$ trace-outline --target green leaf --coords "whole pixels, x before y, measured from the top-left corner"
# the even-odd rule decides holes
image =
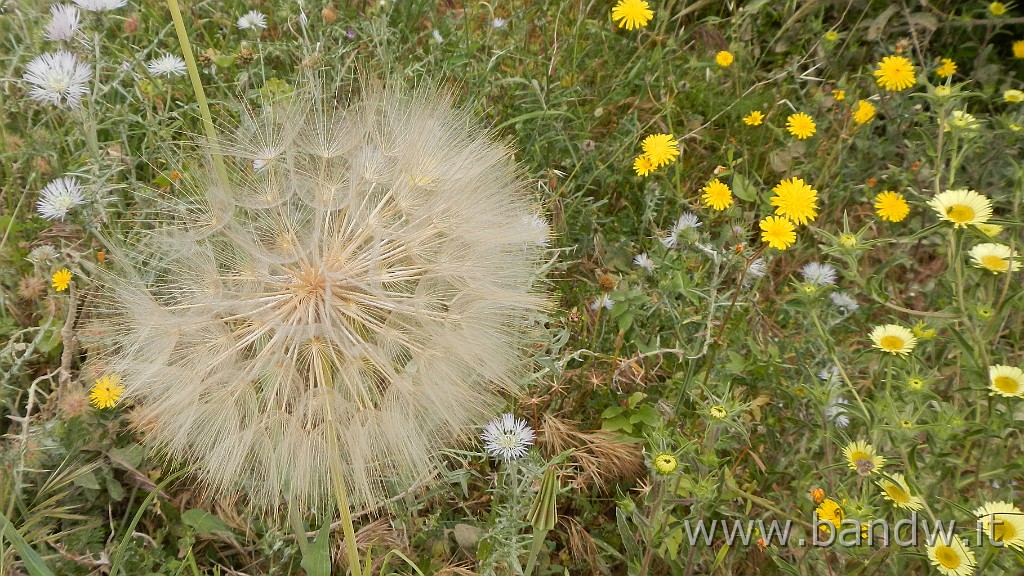
[[[197,509],[190,509],[181,514],[181,521],[195,530],[196,534],[204,536],[211,536],[218,532],[230,534],[232,532],[229,526],[216,516],[206,511]]]
[[[624,415],[619,415],[612,418],[604,420],[602,423],[601,429],[607,431],[623,431],[627,433],[631,433],[633,428],[632,424],[629,419]]]
[[[620,509],[616,507],[616,521],[619,534],[626,552],[626,559],[637,559],[641,557],[639,546],[629,528],[625,513]]]
[[[749,202],[757,201],[757,191],[747,178],[738,173],[733,175],[732,185],[735,196],[742,200]]]
[[[308,576],[330,576],[331,572],[330,545],[330,516],[324,522],[313,542],[307,548],[304,554],[300,565],[306,572]]]
[[[100,489],[101,487],[95,474],[91,471],[79,475],[74,479],[73,483],[77,486],[90,489]]]
[[[630,422],[634,424],[642,422],[643,424],[654,427],[660,420],[659,414],[653,406],[645,405],[638,408],[630,417]]]

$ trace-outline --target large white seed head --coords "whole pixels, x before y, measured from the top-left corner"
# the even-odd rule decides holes
[[[369,92],[345,108],[336,108],[324,97],[309,97],[247,113],[235,135],[223,147],[229,172],[226,186],[210,164],[181,169],[185,178],[170,195],[152,194],[146,225],[131,235],[109,269],[97,271],[99,286],[86,330],[92,372],[119,373],[146,439],[175,459],[192,465],[214,495],[245,491],[256,509],[273,512],[282,503],[322,509],[332,502],[329,450],[336,446],[352,505],[371,508],[433,470],[437,450],[488,420],[501,391],[514,391],[523,380],[525,347],[546,303],[537,278],[545,260],[548,227],[538,216],[508,149],[495,143],[462,112],[434,94],[388,88]]]

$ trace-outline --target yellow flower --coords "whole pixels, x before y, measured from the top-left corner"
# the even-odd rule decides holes
[[[890,91],[901,91],[914,85],[916,81],[915,74],[915,69],[910,60],[902,56],[886,56],[877,64],[878,68],[874,72],[878,86]]]
[[[876,196],[874,205],[876,212],[881,219],[892,222],[900,222],[906,218],[909,213],[909,206],[904,196],[896,192],[890,191],[884,191]]]
[[[1002,365],[994,365],[989,368],[990,389],[992,395],[999,395],[1005,397],[1024,397],[1024,370],[1014,366]]]
[[[944,126],[944,131],[949,131],[953,129],[968,131],[975,130],[978,126],[978,122],[975,116],[965,111],[959,110],[954,110],[950,115],[949,123]]]
[[[1024,93],[1020,90],[1015,89],[1012,89],[1004,91],[1003,96],[1005,102],[1012,103],[1019,103],[1024,102]]]
[[[856,248],[858,241],[856,236],[851,234],[841,234],[838,240],[838,244],[843,247],[849,249]]]
[[[1006,546],[1020,550],[1024,550],[1024,512],[1009,502],[998,501],[994,502],[987,502],[972,512],[980,519],[985,536]]]
[[[876,111],[876,107],[867,100],[861,99],[857,103],[853,113],[853,120],[858,124],[865,124],[870,122],[875,117]]]
[[[727,417],[728,413],[725,407],[720,405],[716,405],[709,408],[709,413],[713,418],[721,420]]]
[[[939,97],[942,98],[949,96],[951,93],[951,89],[949,86],[941,85],[934,88],[934,94]]]
[[[678,141],[670,134],[653,134],[645,138],[641,144],[644,153],[648,158],[655,169],[668,164],[677,159],[680,153],[678,147]]]
[[[910,330],[902,326],[894,324],[875,326],[870,335],[874,347],[880,350],[891,354],[904,356],[912,351],[916,345],[917,339]]]
[[[728,51],[719,51],[715,56],[715,60],[718,65],[722,67],[728,67],[734,62],[734,58],[733,54]]]
[[[52,275],[52,288],[56,291],[60,292],[68,289],[72,274],[67,268],[62,268]]]
[[[96,407],[101,409],[106,408],[113,408],[119,398],[125,390],[125,387],[120,385],[120,376],[115,374],[106,375],[96,381],[93,386],[90,393],[90,401]]]
[[[633,168],[639,176],[646,176],[653,172],[655,168],[649,157],[645,154],[641,154],[635,158]]]
[[[927,546],[927,554],[930,561],[943,576],[969,576],[974,573],[975,563],[975,555],[964,543],[959,537],[953,537],[947,546],[942,538],[936,539],[934,544]]]
[[[752,111],[746,116],[743,119],[744,124],[751,126],[757,126],[761,125],[764,119],[764,114],[759,110]]]
[[[619,0],[612,10],[612,19],[617,23],[619,27],[631,30],[646,26],[649,21],[653,18],[653,11],[649,9],[649,3],[643,0]]]
[[[873,446],[862,440],[858,440],[847,445],[843,450],[843,454],[847,461],[848,467],[862,476],[868,476],[873,473],[878,471],[885,465],[885,458],[877,454]]]
[[[972,247],[969,253],[974,261],[974,266],[980,268],[984,269],[996,274],[1020,270],[1021,264],[1018,259],[1019,255],[1012,249],[1008,246],[997,243],[983,243]]]
[[[792,135],[801,140],[811,137],[815,133],[816,129],[815,123],[811,117],[805,113],[800,112],[788,116],[786,126],[787,129]]]
[[[917,511],[922,509],[923,505],[923,501],[920,497],[911,495],[910,490],[903,475],[899,473],[891,473],[889,478],[883,478],[875,483],[881,488],[883,497],[891,502],[896,508]]]
[[[1020,59],[1024,58],[1024,40],[1018,40],[1013,42],[1011,48],[1012,48],[1013,58]]]
[[[817,217],[817,191],[813,189],[801,179],[795,177],[788,180],[783,180],[772,189],[776,195],[770,199],[772,205],[776,207],[776,214],[792,220],[795,224],[801,225]]]
[[[941,219],[952,223],[955,228],[962,228],[967,226],[985,223],[992,215],[991,201],[986,197],[972,190],[958,189],[938,194],[927,204],[934,209]]]
[[[845,91],[843,90],[833,90],[832,93],[833,99],[838,102],[841,101],[845,100]]]
[[[839,38],[839,33],[833,30],[829,30],[831,31],[826,32],[823,37],[825,41],[831,43],[837,41]]]
[[[769,216],[760,221],[759,225],[762,232],[761,239],[771,247],[784,250],[794,243],[796,238],[794,225],[788,219],[774,216]]]
[[[912,327],[912,331],[915,337],[919,339],[930,339],[936,336],[936,330],[928,327],[928,324],[923,320],[921,320]]]
[[[946,57],[940,58],[940,65],[936,70],[936,74],[941,78],[947,78],[957,72],[957,64],[951,59]]]
[[[838,528],[845,517],[845,515],[840,505],[834,500],[830,498],[825,498],[815,510],[818,520],[830,523],[833,527]]]
[[[733,198],[731,190],[728,186],[716,178],[703,187],[702,201],[714,209],[720,211],[724,210],[733,204]]]
[[[668,475],[675,471],[678,465],[677,459],[673,455],[666,453],[658,453],[654,459],[654,468],[659,474]]]
[[[1003,230],[1002,226],[994,224],[987,224],[983,223],[975,225],[978,230],[990,238],[994,237],[999,234]]]
[[[1003,2],[994,1],[989,4],[988,10],[992,15],[997,16],[1001,16],[1005,14],[1007,10],[1006,6]]]

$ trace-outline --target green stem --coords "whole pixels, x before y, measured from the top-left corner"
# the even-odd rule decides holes
[[[354,576],[362,576],[361,564],[356,541],[355,532],[341,466],[338,456],[337,440],[333,432],[329,436],[330,464],[331,475],[340,515],[345,541],[346,551],[349,563],[349,575]]]
[[[219,142],[194,56],[192,47],[188,36],[177,0],[166,0],[168,5],[179,42],[199,108],[207,138],[213,151],[212,156],[215,168],[222,185],[226,190],[229,186],[229,181],[226,168],[218,148]]]

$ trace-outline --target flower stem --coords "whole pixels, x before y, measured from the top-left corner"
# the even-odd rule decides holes
[[[349,575],[354,576],[362,576],[361,564],[356,541],[355,532],[345,485],[342,468],[338,456],[337,439],[333,432],[328,435],[331,439],[330,454],[329,460],[333,485],[341,520],[349,566]]]
[[[207,138],[213,152],[212,156],[216,172],[222,186],[226,189],[230,186],[226,168],[218,149],[218,139],[202,83],[195,60],[192,47],[186,30],[180,8],[177,0],[167,0],[167,4],[171,14],[173,22],[187,68],[189,77],[196,97]]]

